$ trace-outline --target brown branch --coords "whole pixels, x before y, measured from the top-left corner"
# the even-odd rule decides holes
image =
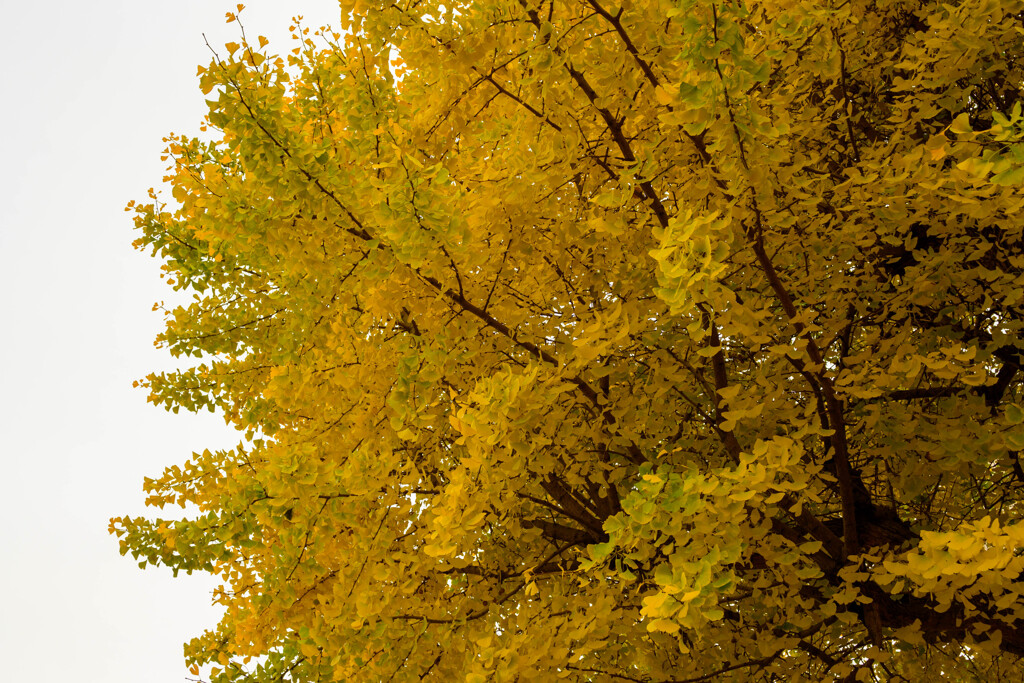
[[[729,454],[734,462],[739,462],[741,447],[735,435],[732,430],[727,431],[722,428],[724,421],[721,391],[728,387],[728,379],[724,353],[719,335],[718,329],[708,312],[704,311],[705,322],[710,326],[711,332],[709,339],[709,347],[718,349],[711,357],[715,388],[713,399],[715,411],[715,426]]]
[[[542,361],[550,364],[557,368],[560,364],[557,359],[534,343],[518,339],[517,335],[506,325],[495,318],[480,307],[475,305],[464,296],[446,287],[436,278],[424,274],[417,269],[416,273],[435,290],[457,305],[463,310],[473,315],[482,321],[489,327],[509,339],[516,345],[526,350]]]
[[[436,291],[461,308],[484,322],[488,327],[509,339],[517,346],[524,349],[540,360],[557,368],[561,365],[555,357],[532,342],[522,340],[506,325],[492,316],[484,309],[470,302],[464,295],[444,286],[439,280],[416,270],[417,274]],[[601,409],[601,401],[597,391],[578,375],[566,379],[577,386],[581,394],[600,410],[604,423],[611,427],[617,422],[610,409]],[[631,442],[627,446],[629,457],[636,465],[648,461],[635,443]]]
[[[480,79],[471,86],[467,92],[481,82],[488,82],[501,94],[507,97],[544,122],[558,132],[562,130],[561,126],[555,123],[541,111],[510,91],[493,77],[495,73],[523,55],[520,54],[486,74],[473,65],[469,67]],[[406,10],[393,4],[392,7],[411,19],[412,23],[426,34],[431,41],[447,50],[453,57],[458,57],[456,51],[448,44],[430,33],[419,19],[408,14]]]
[[[626,48],[628,53],[632,56],[652,86],[656,87],[659,85],[659,81],[648,62],[640,55],[638,50],[623,26],[621,22],[621,18],[623,11],[621,7],[617,15],[612,15],[595,0],[588,0],[588,2],[596,12],[613,26]]]
[[[589,518],[590,516],[585,513],[579,517],[574,510],[570,511],[553,502],[524,493],[520,492],[516,492],[515,496],[521,499],[530,501],[549,509],[555,513],[569,518],[577,522],[585,528],[594,530],[594,524],[595,520]],[[604,534],[601,526],[599,522],[596,526],[596,532]],[[556,498],[556,502],[561,503],[561,501]]]
[[[780,649],[773,654],[757,659],[744,662],[727,665],[716,670],[699,676],[682,679],[673,679],[662,683],[698,683],[702,681],[717,679],[724,674],[733,671],[753,667],[763,668],[777,659],[784,649]]]
[[[852,122],[850,115],[853,105],[849,95],[847,80],[846,55],[841,45],[837,29],[833,29],[832,34],[839,49],[840,63],[840,82],[844,100],[844,116],[847,129],[848,138],[852,149],[855,161],[860,163],[860,152],[854,135]]]
[[[573,545],[585,545],[595,541],[592,533],[584,530],[544,520],[524,520],[522,523],[523,528],[535,528],[540,530],[545,537],[553,541],[569,543]]]
[[[822,355],[814,338],[806,329],[805,325],[797,319],[797,311],[790,295],[774,267],[764,245],[762,216],[754,200],[755,226],[747,229],[746,233],[760,266],[783,309],[797,333],[806,342],[806,352],[815,367],[809,369],[824,397],[830,427],[834,432],[831,439],[836,467],[836,474],[839,485],[843,514],[843,540],[846,555],[855,555],[859,551],[853,479],[850,464],[843,407],[830,380],[826,375]]]
[[[947,386],[945,387],[927,387],[903,390],[895,390],[881,397],[889,400],[904,401],[948,397],[955,395],[964,390],[965,387]]]
[[[595,0],[587,0],[597,13],[612,25],[625,46],[627,51],[634,59],[646,78],[653,88],[660,87],[660,81],[649,64],[641,55],[622,24],[621,19],[623,11],[622,7],[616,15],[612,15]],[[710,163],[711,158],[704,141],[703,134],[695,135],[683,130],[685,137],[694,145],[701,159],[705,164]],[[724,190],[725,186],[721,179],[716,179],[716,183]],[[675,111],[671,105],[666,105],[669,111]]]
[[[799,515],[792,510],[797,507],[798,502],[792,494],[785,494],[779,503],[789,514],[793,515],[800,527],[813,538],[822,542],[824,548],[832,557],[841,562],[844,558],[843,552],[844,548],[843,541],[837,535],[815,516],[809,512],[801,504]]]
[[[603,521],[594,516],[574,495],[570,488],[553,474],[549,474],[547,478],[541,481],[541,486],[548,494],[562,509],[563,513],[577,521],[598,537],[604,537]]]
[[[484,607],[470,613],[464,617],[434,618],[418,615],[394,615],[388,618],[403,621],[417,621],[429,624],[451,624],[461,621],[467,622],[476,620],[488,614],[492,605],[501,605],[528,585],[528,581],[519,581],[516,586],[506,591],[490,602],[485,603]],[[536,566],[545,566],[565,551],[570,546],[566,545],[557,549]]]
[[[571,77],[600,115],[612,137],[626,161],[631,163],[636,161],[636,157],[624,133],[622,124],[606,107],[602,107],[597,104],[599,98],[596,92],[582,73],[573,67],[571,63],[566,60],[565,67]],[[662,227],[668,227],[668,213],[650,181],[645,180],[637,182],[643,194],[647,199],[659,222]],[[542,23],[536,11],[527,7],[525,0],[519,0],[520,4],[526,9],[531,22],[540,32]],[[563,51],[556,46],[551,46],[552,51],[559,56],[563,56]]]

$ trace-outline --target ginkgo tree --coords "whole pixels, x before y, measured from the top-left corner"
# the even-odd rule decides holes
[[[175,409],[218,411],[241,432],[237,449],[199,453],[144,484],[151,504],[199,511],[185,519],[115,518],[110,529],[140,562],[218,575],[222,622],[186,646],[187,661],[217,681],[622,681],[1015,680],[1024,675],[1024,504],[1022,364],[1024,316],[1024,2],[1011,0],[921,1],[492,0],[342,1],[337,30],[296,27],[294,49],[279,57],[263,38],[230,44],[199,74],[209,105],[205,136],[168,138],[169,196],[133,204],[139,247],[160,257],[169,284],[194,298],[169,312],[157,344],[186,359],[182,370],[146,377],[151,402]]]

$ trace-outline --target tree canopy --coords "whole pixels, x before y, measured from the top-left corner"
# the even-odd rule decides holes
[[[132,203],[141,248],[160,257],[168,282],[194,299],[169,311],[158,344],[184,360],[182,370],[147,377],[150,401],[174,409],[218,411],[242,433],[237,449],[199,453],[144,484],[152,505],[191,506],[190,518],[111,520],[122,549],[142,562],[219,575],[222,622],[185,647],[191,665],[212,665],[212,681],[620,681],[1015,680],[1023,676],[1024,617],[1024,415],[1020,373],[1024,319],[1024,70],[1024,3],[1011,0],[794,0],[602,0],[342,1],[338,30],[296,27],[294,49],[279,57],[264,40],[240,39],[199,73],[210,107],[202,137],[168,137],[170,198]]]

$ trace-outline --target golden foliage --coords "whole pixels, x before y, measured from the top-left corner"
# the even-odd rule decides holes
[[[285,60],[244,39],[200,73],[212,140],[169,138],[171,206],[133,203],[142,247],[161,257],[171,285],[196,296],[170,313],[159,344],[199,365],[146,379],[154,404],[219,411],[246,437],[235,450],[199,454],[145,484],[154,504],[198,505],[199,516],[185,521],[112,520],[123,549],[143,561],[220,575],[224,621],[186,648],[190,663],[212,666],[215,681],[403,681],[992,680],[1021,677],[1024,558],[1021,363],[1024,282],[1023,3],[1014,1],[672,2],[352,2],[344,0],[341,33],[295,28],[297,45]]]

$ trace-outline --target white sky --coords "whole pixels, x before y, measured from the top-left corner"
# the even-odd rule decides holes
[[[0,674],[2,680],[31,682],[178,683],[186,679],[181,644],[216,623],[218,612],[209,604],[213,580],[156,569],[140,570],[130,556],[123,559],[107,529],[109,516],[144,513],[142,479],[186,459],[193,450],[234,445],[238,437],[216,415],[172,415],[146,403],[144,391],[131,389],[132,380],[174,363],[151,346],[162,319],[150,310],[154,300],[171,299],[158,278],[158,262],[130,249],[134,229],[124,205],[160,183],[162,139],[169,132],[195,133],[206,107],[195,76],[197,65],[210,62],[202,32],[216,48],[238,37],[236,24],[225,24],[224,16],[236,3],[217,0],[112,0],[37,2],[0,0],[0,341]],[[251,0],[242,15],[248,37],[268,35],[271,49],[287,53],[289,17],[303,13],[306,25],[336,24],[337,4],[331,0]]]

